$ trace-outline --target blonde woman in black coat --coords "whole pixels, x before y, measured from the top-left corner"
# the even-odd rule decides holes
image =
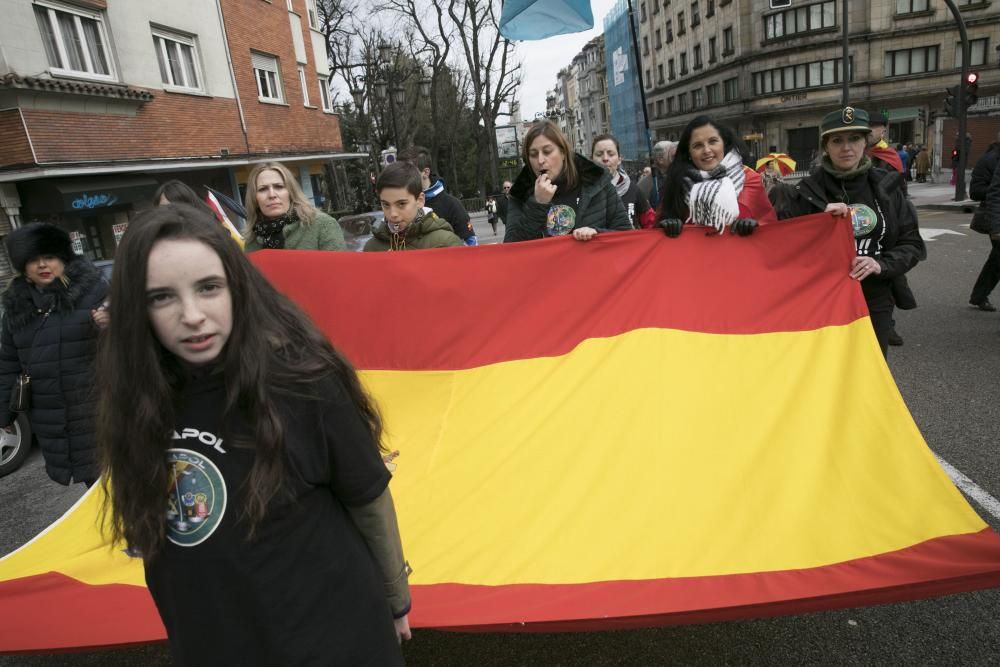
[[[97,477],[94,413],[95,409],[93,370],[99,321],[105,318],[108,285],[98,269],[87,259],[75,255],[68,233],[53,224],[32,223],[13,231],[6,240],[9,255],[17,274],[2,296],[3,320],[0,336],[0,425],[7,429],[17,416],[9,410],[11,390],[22,372],[31,376],[31,403],[26,415],[44,456],[47,474],[63,486],[75,482],[93,483]]]

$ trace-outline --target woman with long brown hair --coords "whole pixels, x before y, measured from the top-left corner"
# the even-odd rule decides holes
[[[181,204],[155,208],[132,221],[118,250],[111,291],[115,314],[100,344],[98,430],[108,499],[104,512],[113,536],[143,558],[147,584],[167,630],[170,647],[179,664],[257,664],[402,664],[398,639],[409,638],[407,573],[381,449],[381,423],[377,408],[364,391],[354,370],[295,305],[278,294],[207,214]]]
[[[245,251],[250,252],[262,249],[347,250],[341,227],[337,220],[318,210],[309,202],[294,176],[282,163],[268,162],[257,165],[251,172],[247,181],[245,201],[247,220],[245,235]]]
[[[578,241],[589,241],[602,231],[632,229],[625,208],[614,187],[607,169],[572,151],[567,139],[555,124],[545,121],[534,124],[525,136],[522,151],[523,168],[512,186],[504,242],[520,241],[571,234]]]

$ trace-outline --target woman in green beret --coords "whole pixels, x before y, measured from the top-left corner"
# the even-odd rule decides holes
[[[883,355],[887,356],[889,334],[892,329],[894,302],[892,283],[926,257],[926,250],[919,232],[916,211],[905,197],[901,173],[874,168],[870,158],[865,155],[866,139],[870,131],[868,114],[862,109],[847,107],[824,116],[821,127],[822,163],[794,187],[787,190],[777,211],[780,219],[826,211],[836,216],[849,218],[852,223],[856,245],[856,255],[849,269],[849,278],[860,281],[872,322]]]

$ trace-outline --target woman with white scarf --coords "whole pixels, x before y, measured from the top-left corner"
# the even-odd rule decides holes
[[[744,165],[736,136],[731,128],[714,122],[707,116],[698,116],[685,127],[678,142],[677,155],[667,171],[663,196],[657,216],[657,224],[668,237],[678,237],[686,223],[712,228],[722,235],[727,229],[741,236],[748,236],[762,223],[776,222],[776,215],[767,195],[759,174]]]
[[[608,170],[612,183],[624,205],[631,225],[635,229],[652,228],[655,218],[655,212],[650,206],[647,199],[642,193],[636,184],[621,166],[620,146],[616,137],[610,134],[603,134],[595,137],[592,143],[591,153],[593,161],[604,166]]]

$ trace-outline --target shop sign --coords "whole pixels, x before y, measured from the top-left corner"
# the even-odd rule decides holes
[[[803,101],[807,100],[807,95],[804,93],[798,93],[796,94],[784,95],[780,98],[782,103],[794,101]]]
[[[82,233],[75,231],[68,233],[71,240],[72,248],[75,254],[80,255],[84,254],[82,239]]]
[[[121,239],[125,232],[128,226],[128,222],[124,223],[114,224],[112,228],[116,245],[120,244]]]
[[[82,210],[114,206],[118,201],[118,197],[110,193],[101,193],[92,195],[84,193],[72,200],[72,208],[76,210]]]

